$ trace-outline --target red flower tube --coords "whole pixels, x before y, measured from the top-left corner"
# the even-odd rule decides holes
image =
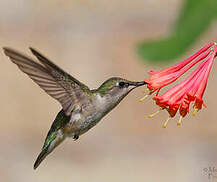
[[[195,102],[193,107],[194,109],[193,115],[202,108],[203,102],[202,98],[204,94],[207,84],[209,74],[215,58],[217,52],[217,48],[216,43],[210,43],[192,56],[184,61],[171,67],[158,72],[150,72],[151,76],[148,80],[144,80],[148,83],[148,88],[150,91],[149,95],[158,90],[156,96],[152,98],[160,108],[160,110],[166,109],[170,115],[169,117],[163,126],[165,128],[169,119],[175,116],[179,109],[180,118],[177,125],[181,125],[181,119],[186,116],[189,112],[189,106],[191,102]],[[196,64],[203,60],[203,61],[185,80],[174,86],[170,89],[161,95],[158,95],[159,89],[175,81],[182,75]],[[158,112],[148,116],[150,117],[154,116]]]
[[[173,82],[178,79],[178,78],[192,67],[197,63],[202,60],[209,54],[211,50],[209,48],[215,44],[216,43],[212,42],[205,46],[193,55],[182,62],[170,67],[157,72],[151,71],[149,72],[150,76],[151,77],[147,80],[144,80],[148,83],[147,86],[149,89],[151,93],[152,93]],[[184,67],[195,59],[196,58],[197,58],[193,63],[189,65],[185,68]]]

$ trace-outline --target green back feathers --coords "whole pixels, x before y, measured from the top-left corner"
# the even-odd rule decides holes
[[[102,96],[104,96],[108,90],[112,89],[114,86],[115,85],[116,85],[119,79],[120,78],[110,78],[110,79],[104,82],[96,91],[97,92]]]

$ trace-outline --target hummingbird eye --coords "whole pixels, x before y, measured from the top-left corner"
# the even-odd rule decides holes
[[[125,86],[125,82],[119,82],[118,86],[119,84],[119,87],[124,87]]]

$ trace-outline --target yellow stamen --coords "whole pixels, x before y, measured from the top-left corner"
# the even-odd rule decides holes
[[[171,118],[172,117],[168,117],[165,123],[163,124],[162,128],[166,128],[168,122]]]
[[[196,116],[196,115],[199,110],[198,108],[194,107],[194,112],[193,110],[192,116]]]
[[[139,98],[139,102],[141,102],[146,99],[149,95],[150,94],[146,95],[140,99]]]
[[[182,122],[182,116],[180,116],[178,123],[177,121],[177,126],[180,126]]]
[[[147,89],[143,90],[142,89],[142,94],[144,94],[149,90]]]
[[[159,113],[162,109],[159,109],[159,110],[152,114],[150,114],[149,113],[148,118],[151,118]]]
[[[212,47],[211,46],[211,50],[212,52],[217,44],[216,41]]]

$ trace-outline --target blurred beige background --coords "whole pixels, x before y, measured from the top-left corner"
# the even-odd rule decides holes
[[[190,182],[194,181],[201,182],[210,181],[202,169],[210,167],[217,167],[217,130],[216,111],[217,105],[216,100],[217,86],[216,82],[217,70],[215,63],[204,98],[208,108],[203,110],[195,117],[189,116],[185,118],[183,126],[177,127],[175,122],[178,118],[169,123],[167,129],[160,128],[168,115],[165,111],[154,118],[150,119],[144,116],[157,110],[151,99],[141,103],[136,100],[142,96],[141,92],[142,88],[134,91],[114,110],[110,113],[95,127],[75,142],[69,138],[49,156],[35,172],[32,168],[33,164],[42,146],[48,130],[57,113],[61,109],[59,104],[45,93],[14,65],[6,57],[1,50],[0,56],[1,102],[0,111],[1,119],[0,136],[1,140],[0,157],[0,182],[26,181],[37,182],[57,182],[62,181],[67,182],[71,181],[78,182],[130,182],[135,181],[140,182]],[[112,76],[118,76],[133,80],[142,80],[148,77],[147,71],[161,68],[143,64],[135,54],[135,46],[142,40],[167,34],[176,17],[183,0],[109,0],[74,0],[70,1],[52,0],[0,0],[0,47],[9,46],[26,53],[30,55],[29,46],[35,47],[68,72],[85,83],[91,88],[96,88],[105,80]],[[217,35],[217,24],[215,23],[184,57],[188,56],[197,49],[211,41],[216,41]]]

